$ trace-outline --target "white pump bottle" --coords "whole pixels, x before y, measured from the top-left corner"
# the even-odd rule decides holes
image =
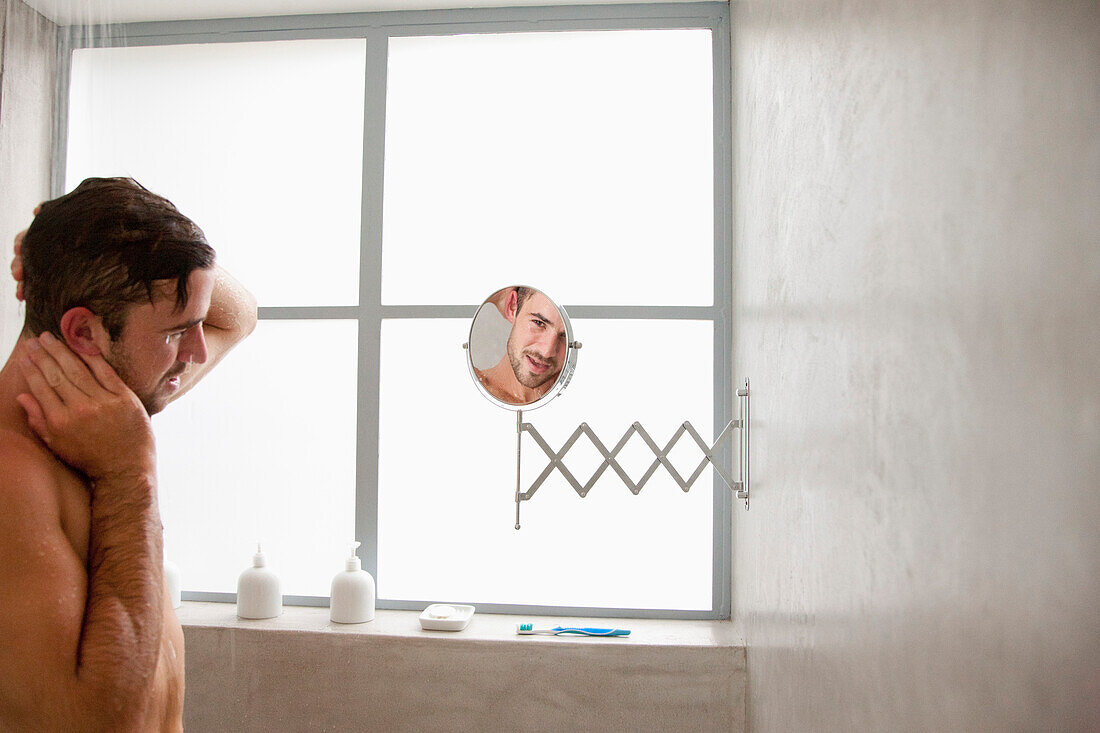
[[[279,578],[266,565],[266,559],[258,542],[257,551],[253,558],[253,566],[244,570],[239,577],[237,589],[237,616],[246,619],[264,619],[279,616],[282,611],[282,598]]]
[[[163,564],[163,571],[165,580],[171,600],[172,608],[177,609],[181,607],[181,575],[179,567],[173,562],[165,558]]]
[[[181,574],[179,566],[168,559],[167,550],[167,544],[164,540],[162,530],[163,568],[163,573],[165,581],[171,600],[172,608],[177,609],[181,607]]]
[[[361,560],[354,554],[361,543],[356,541],[350,544],[350,551],[345,563],[345,571],[334,576],[331,586],[330,597],[330,620],[339,623],[362,623],[371,621],[375,619],[376,589],[375,582],[372,576],[361,568]]]

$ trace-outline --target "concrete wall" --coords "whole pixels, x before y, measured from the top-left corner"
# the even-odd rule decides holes
[[[8,268],[12,254],[11,243],[15,234],[29,224],[35,205],[49,197],[50,170],[54,101],[56,27],[19,0],[0,0],[0,351],[5,359],[22,326],[22,312],[14,298],[14,281],[10,278]]]
[[[748,651],[751,731],[1097,730],[1100,726],[1100,281],[1100,4],[1093,2],[852,1],[760,2],[733,3],[735,154],[735,375],[752,378],[753,504],[734,515],[734,612],[743,625]]]

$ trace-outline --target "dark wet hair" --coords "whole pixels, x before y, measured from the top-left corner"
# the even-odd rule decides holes
[[[130,178],[88,178],[68,194],[44,203],[25,235],[22,246],[26,311],[24,329],[35,335],[47,330],[59,336],[61,315],[73,307],[85,307],[100,317],[112,340],[119,339],[130,306],[143,301],[153,302],[155,281],[174,281],[177,308],[185,307],[188,297],[187,280],[193,270],[213,267],[215,255],[200,228],[164,197],[154,194]]]
[[[516,312],[518,316],[523,304],[533,292],[538,292],[533,289],[525,286],[516,286],[514,289],[517,295]]]

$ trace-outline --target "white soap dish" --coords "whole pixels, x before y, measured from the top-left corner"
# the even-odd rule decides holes
[[[475,611],[475,607],[471,605],[447,604],[433,604],[426,607],[419,617],[420,623],[423,629],[430,630],[461,631],[467,626]]]

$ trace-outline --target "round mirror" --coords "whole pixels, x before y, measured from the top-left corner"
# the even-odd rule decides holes
[[[485,397],[498,406],[513,410],[532,409],[544,405],[556,396],[568,385],[575,368],[579,343],[574,342],[570,322],[566,312],[541,291],[531,287],[516,285],[503,288],[490,295],[478,309],[472,321],[467,345],[467,362],[472,377]]]

